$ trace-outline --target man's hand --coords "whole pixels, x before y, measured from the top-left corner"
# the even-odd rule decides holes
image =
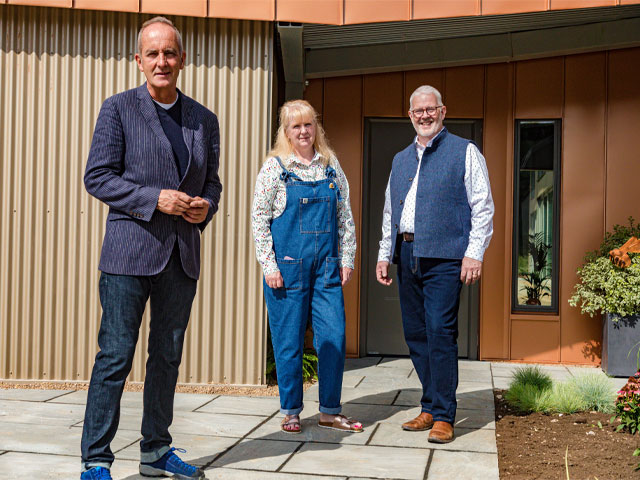
[[[187,221],[194,224],[198,224],[202,222],[206,219],[209,206],[209,202],[205,200],[200,197],[194,197],[191,202],[188,209],[182,213],[182,217]]]
[[[385,261],[377,262],[376,269],[376,278],[378,282],[385,286],[390,286],[393,280],[389,276],[389,262]]]
[[[266,275],[265,276],[265,280],[268,286],[273,289],[282,288],[284,285],[283,279],[280,272],[279,271],[272,274]]]
[[[482,262],[468,257],[464,257],[462,261],[460,280],[467,285],[475,283],[480,277],[482,272]]]
[[[189,209],[191,203],[194,199],[185,193],[176,190],[164,189],[160,193],[157,206],[156,208],[163,213],[171,215],[181,215]]]
[[[340,274],[341,284],[343,288],[352,278],[353,269],[348,267],[341,267],[339,271]]]

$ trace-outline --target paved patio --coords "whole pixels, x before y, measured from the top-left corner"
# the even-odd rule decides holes
[[[176,394],[174,422],[171,428],[175,446],[187,449],[182,459],[206,468],[207,479],[276,480],[343,480],[394,479],[411,480],[468,479],[495,480],[499,479],[492,388],[506,388],[512,371],[521,364],[460,361],[460,382],[457,395],[456,439],[451,444],[440,445],[427,443],[428,432],[404,432],[399,425],[419,413],[420,385],[409,359],[369,357],[347,361],[343,387],[344,413],[361,421],[365,427],[364,433],[345,434],[317,427],[318,413],[318,385],[305,392],[305,409],[302,415],[303,434],[297,435],[285,434],[279,430],[278,398],[187,394]],[[78,479],[80,465],[79,448],[87,391],[33,390],[0,390],[0,479]],[[142,479],[138,472],[142,393],[124,392],[119,430],[112,445],[116,458],[112,471],[113,479]],[[553,378],[562,380],[584,371],[597,372],[601,370],[576,367],[544,366]],[[625,379],[611,379],[616,386],[622,386]]]

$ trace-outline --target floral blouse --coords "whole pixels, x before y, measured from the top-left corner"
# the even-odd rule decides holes
[[[257,177],[252,208],[252,226],[257,258],[262,267],[264,275],[269,275],[279,271],[276,261],[270,227],[271,220],[281,216],[286,206],[286,185],[280,178],[282,169],[276,158],[270,157],[263,165]],[[336,170],[336,182],[340,190],[342,199],[337,202],[337,217],[341,266],[345,267],[354,268],[356,248],[355,225],[349,199],[349,186],[345,175],[336,158],[332,158],[331,165]],[[306,165],[298,160],[294,153],[282,161],[283,165],[290,171],[296,174],[304,181],[317,181],[326,178],[326,168],[321,159],[321,155],[316,153],[310,165]]]

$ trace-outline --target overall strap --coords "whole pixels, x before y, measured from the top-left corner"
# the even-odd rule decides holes
[[[299,176],[292,172],[286,169],[281,160],[277,155],[276,159],[280,165],[283,171],[280,176],[280,179],[285,182],[285,184],[289,182],[291,179],[300,180]]]
[[[335,169],[329,165],[327,165],[325,172],[328,179],[332,180],[332,185],[336,186],[335,187],[338,201],[342,200],[341,194],[336,179],[337,174]]]

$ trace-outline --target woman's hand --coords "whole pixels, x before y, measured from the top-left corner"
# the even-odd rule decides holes
[[[341,283],[343,287],[351,280],[353,269],[348,267],[341,267],[339,271],[341,280]]]
[[[284,287],[284,284],[283,279],[280,272],[279,271],[268,275],[265,275],[265,280],[267,284],[270,288],[275,289]]]

